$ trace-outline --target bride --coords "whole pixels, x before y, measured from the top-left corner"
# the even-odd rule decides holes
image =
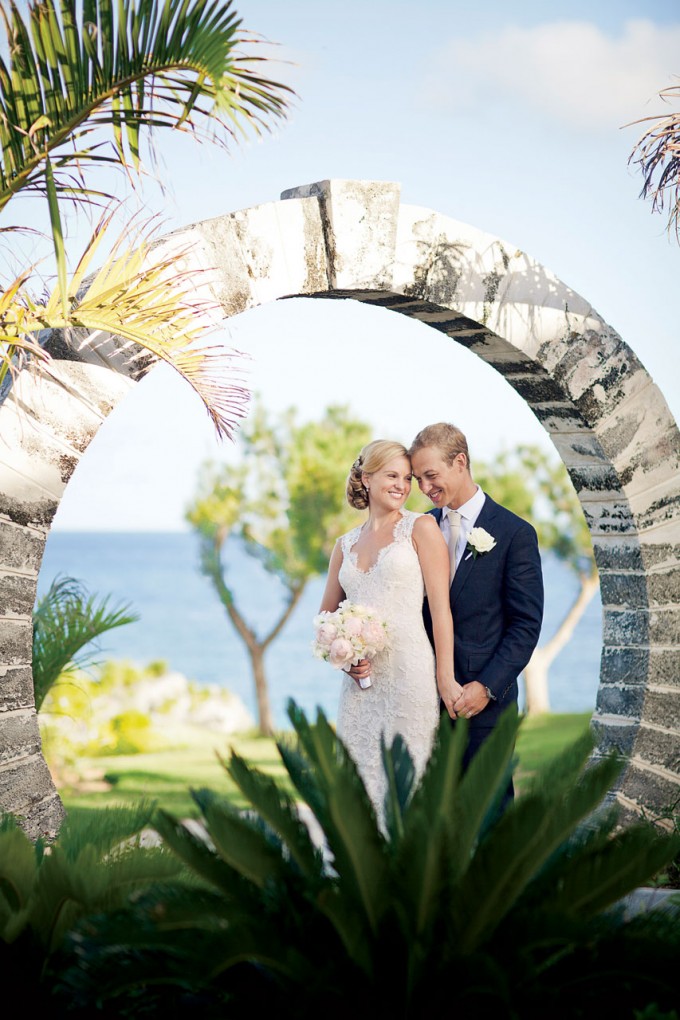
[[[456,717],[452,707],[462,689],[453,676],[453,627],[449,601],[449,557],[446,542],[433,516],[403,509],[411,487],[411,465],[406,449],[399,443],[379,439],[366,445],[348,473],[347,500],[353,508],[370,510],[366,521],[338,539],[330,559],[328,576],[320,611],[334,612],[344,599],[372,608],[388,625],[387,647],[370,662],[362,659],[343,679],[336,730],[355,762],[379,819],[382,819],[386,783],[381,754],[381,734],[388,747],[398,732],[405,739],[419,779],[427,762],[439,722],[440,697],[451,717]],[[431,609],[436,659],[423,624],[422,609],[425,592]],[[364,690],[359,682],[370,674],[371,684]]]

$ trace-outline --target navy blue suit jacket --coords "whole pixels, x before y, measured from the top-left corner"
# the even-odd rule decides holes
[[[488,687],[496,696],[496,701],[491,700],[484,710],[470,720],[470,728],[492,727],[503,710],[518,699],[517,678],[528,662],[538,641],[542,622],[544,597],[541,563],[536,532],[530,524],[498,504],[487,494],[475,526],[485,529],[497,542],[491,551],[474,557],[467,548],[456,570],[450,592],[450,598],[454,629],[454,660],[456,681],[463,684],[475,680]],[[432,632],[429,608],[425,599],[424,620],[431,641]],[[434,508],[431,512],[439,524],[442,511]]]

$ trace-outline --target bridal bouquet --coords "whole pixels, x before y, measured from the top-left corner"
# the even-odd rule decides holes
[[[386,647],[387,639],[387,625],[371,608],[346,601],[341,602],[336,612],[323,611],[314,618],[315,638],[312,645],[314,656],[328,662],[336,669],[344,669],[351,664],[355,664],[362,658],[371,659]],[[369,677],[360,682],[364,689],[372,685]]]

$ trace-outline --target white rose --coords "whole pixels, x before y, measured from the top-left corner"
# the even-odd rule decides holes
[[[496,546],[496,540],[485,529],[476,527],[471,529],[468,538],[468,542],[477,553],[482,554],[489,552]]]

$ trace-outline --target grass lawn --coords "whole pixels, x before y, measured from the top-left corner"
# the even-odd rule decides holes
[[[232,750],[260,770],[284,780],[288,779],[273,739],[245,735],[227,738],[207,737],[203,734],[200,741],[191,746],[156,753],[80,759],[77,772],[68,783],[55,776],[66,810],[73,812],[117,805],[153,801],[159,806],[181,817],[196,817],[198,813],[188,789],[207,787],[226,795],[235,805],[244,806],[244,801],[227,775],[217,756],[228,758]],[[577,714],[550,714],[523,722],[517,745],[518,765],[515,772],[516,790],[521,797],[522,783],[537,769],[541,762],[553,756],[579,736],[588,726],[591,713]]]

